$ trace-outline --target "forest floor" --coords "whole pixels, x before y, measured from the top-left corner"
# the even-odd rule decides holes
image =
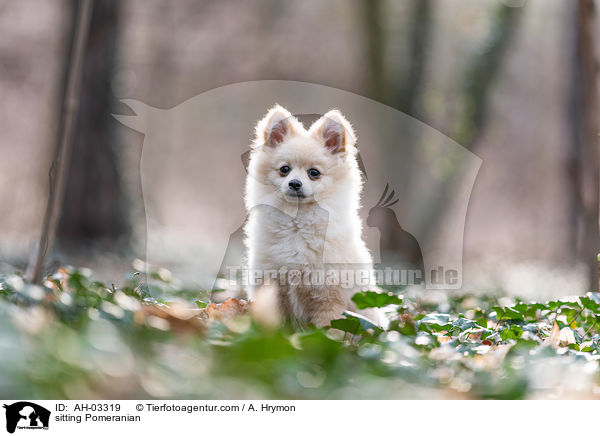
[[[275,324],[244,300],[228,299],[219,304],[212,302],[214,294],[182,287],[165,269],[157,269],[144,281],[140,272],[132,271],[126,284],[118,287],[95,280],[92,271],[61,267],[47,278],[42,286],[29,285],[18,272],[0,275],[0,391],[4,398],[41,398],[103,399],[172,398],[232,399],[252,398],[287,399],[475,399],[600,398],[600,293],[541,302],[524,301],[498,293],[481,295],[445,293],[360,293],[352,297],[358,308],[384,307],[392,322],[386,331],[351,313],[332,323],[332,328],[295,330]]]

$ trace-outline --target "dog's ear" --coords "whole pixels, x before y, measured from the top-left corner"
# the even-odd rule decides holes
[[[272,109],[270,109],[263,119],[257,124],[255,145],[259,146],[263,144],[272,147],[274,147],[282,143],[286,136],[290,134],[294,130],[296,122],[291,114],[284,108],[279,105],[275,105]]]
[[[356,142],[356,137],[351,125],[341,113],[337,110],[331,110],[324,115],[311,126],[309,132],[313,137],[323,142],[326,147],[333,153],[339,153],[349,151],[350,147],[354,146]]]

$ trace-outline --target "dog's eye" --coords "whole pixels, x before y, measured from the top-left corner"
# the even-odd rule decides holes
[[[279,171],[282,176],[288,175],[291,169],[289,166],[285,165],[281,167],[280,167]]]
[[[321,174],[317,169],[312,168],[308,170],[308,174],[311,179],[314,180],[318,179],[319,178]]]

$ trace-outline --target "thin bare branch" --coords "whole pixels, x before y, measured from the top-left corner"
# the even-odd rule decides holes
[[[83,0],[78,3],[78,9],[72,43],[73,47],[67,74],[67,85],[62,108],[63,112],[55,156],[49,172],[49,193],[39,242],[33,260],[28,269],[27,276],[32,283],[38,283],[42,280],[44,262],[46,255],[53,244],[62,203],[67,175],[72,144],[72,138],[79,105],[83,63],[93,5],[93,0]]]

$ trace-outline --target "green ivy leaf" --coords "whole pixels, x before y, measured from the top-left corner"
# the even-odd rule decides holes
[[[514,325],[510,325],[512,326],[506,328],[500,332],[500,336],[502,340],[513,339],[517,339],[523,334],[523,330],[521,327]]]
[[[581,308],[580,304],[576,302],[566,301],[557,300],[555,301],[549,301],[548,304],[548,308],[553,311],[558,309],[562,307],[566,307],[575,309],[579,309]]]
[[[397,296],[391,293],[381,293],[370,291],[366,291],[364,292],[359,292],[353,295],[352,300],[356,305],[358,309],[362,309],[374,307],[381,308],[381,307],[394,304],[395,305],[399,305],[403,303],[403,300]]]
[[[596,314],[600,314],[600,304],[595,301],[592,299],[586,296],[581,296],[580,299],[581,305],[585,308]]]
[[[548,310],[548,306],[540,303],[527,303],[521,302],[511,307],[511,308],[524,315],[524,318],[532,320],[536,319],[538,310]]]
[[[470,328],[479,327],[475,322],[466,318],[458,318],[451,324],[455,327],[457,327],[462,331],[466,330]]]
[[[360,323],[357,319],[353,318],[342,318],[344,319],[331,320],[331,327],[348,333],[355,334],[360,333],[361,331]]]
[[[511,307],[506,307],[502,308],[498,306],[491,307],[491,310],[496,312],[496,320],[524,320],[524,314],[518,311]]]
[[[200,308],[206,308],[208,305],[208,303],[198,299],[197,299],[194,301],[196,305]]]
[[[345,311],[344,314],[345,318],[340,319],[331,321],[331,327],[346,332],[353,334],[359,334],[367,330],[371,329],[375,329],[379,328],[377,325],[367,318],[361,315],[349,311]]]
[[[420,330],[432,330],[438,332],[445,330],[450,331],[454,325],[450,321],[450,314],[443,314],[435,313],[433,314],[428,314],[420,320],[420,325],[425,328],[420,328]]]

